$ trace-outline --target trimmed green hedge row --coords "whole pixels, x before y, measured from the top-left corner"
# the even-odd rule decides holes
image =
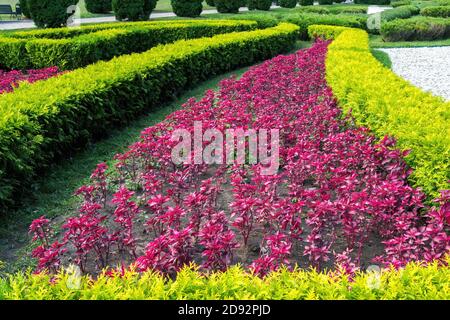
[[[207,276],[197,271],[195,267],[187,267],[180,271],[175,280],[165,278],[157,274],[149,272],[141,274],[129,272],[122,277],[101,275],[98,279],[94,280],[84,277],[79,280],[79,287],[75,278],[68,272],[61,272],[50,284],[51,276],[43,274],[37,275],[19,273],[0,280],[0,299],[27,300],[173,300],[222,300],[226,299],[261,300],[420,300],[424,299],[437,300],[450,300],[450,268],[433,264],[426,266],[411,263],[401,270],[390,270],[359,272],[350,280],[348,276],[335,273],[319,273],[313,270],[308,271],[297,269],[291,272],[283,269],[273,273],[262,279],[248,273],[236,266],[229,269],[225,272],[211,274]]]
[[[391,21],[397,19],[406,19],[419,14],[420,10],[419,8],[413,5],[403,5],[405,6],[400,6],[390,10],[386,10],[382,12],[381,13],[381,18],[383,22]]]
[[[85,66],[101,60],[108,60],[118,55],[145,51],[159,44],[170,43],[182,39],[191,39],[238,31],[245,31],[256,29],[256,23],[251,21],[224,21],[216,22],[200,21],[196,23],[165,23],[129,26],[125,28],[108,28],[94,32],[99,27],[92,27],[86,28],[85,33],[71,38],[52,39],[38,38],[0,38],[0,68],[15,69],[35,69],[53,66],[57,66],[62,70],[70,70]],[[25,37],[32,35],[52,34],[51,31],[46,33],[31,32],[19,34]],[[56,32],[59,36],[65,32]]]
[[[285,22],[295,24],[300,27],[300,39],[304,40],[308,40],[308,27],[311,25],[330,25],[367,29],[367,21],[368,15],[364,14],[323,14],[304,12],[300,9],[296,9],[289,13],[272,11],[261,13],[263,12],[251,12],[241,13],[237,16],[228,16],[225,14],[214,14],[208,15],[208,19],[233,19],[252,20],[257,22],[259,28],[263,28],[272,27],[281,22]]]
[[[421,9],[420,14],[424,16],[437,17],[445,18],[449,18],[450,16],[450,5],[446,5],[448,6],[432,6]]]
[[[419,16],[408,19],[399,19],[384,23],[381,28],[380,33],[385,41],[412,41],[429,40],[446,39],[450,37],[450,19],[446,18],[436,18]]]
[[[59,156],[83,146],[91,139],[103,135],[110,128],[125,123],[141,112],[148,110],[171,98],[186,88],[213,75],[263,60],[290,49],[298,37],[298,27],[291,24],[282,24],[269,29],[227,34],[193,40],[182,40],[172,44],[156,47],[144,53],[119,56],[108,62],[99,62],[54,78],[30,84],[24,84],[11,93],[0,96],[0,204],[4,208],[7,201],[12,199],[13,193],[17,196],[22,191],[30,191],[27,184],[38,169],[50,163]]]
[[[450,189],[450,103],[421,90],[393,73],[378,62],[372,55],[369,49],[369,42],[367,33],[361,30],[349,29],[340,33],[329,47],[326,62],[326,76],[328,82],[339,102],[346,112],[352,109],[352,114],[358,124],[369,128],[380,138],[389,135],[397,139],[398,148],[412,151],[405,159],[414,170],[410,178],[413,185],[421,187],[431,200],[439,196],[439,191]]]

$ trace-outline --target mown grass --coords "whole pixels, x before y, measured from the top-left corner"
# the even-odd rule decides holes
[[[390,69],[391,69],[392,65],[392,62],[388,54],[380,50],[372,49],[371,52],[374,57],[386,67]]]
[[[380,35],[370,35],[369,41],[372,48],[397,48],[406,47],[404,48],[413,47],[427,47],[446,46],[450,46],[450,37],[449,39],[429,41],[411,41],[405,42],[407,41],[399,42],[385,42]]]

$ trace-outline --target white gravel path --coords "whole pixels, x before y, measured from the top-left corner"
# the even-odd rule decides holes
[[[433,47],[411,48],[398,48],[380,49],[388,54],[392,62],[392,68],[395,73],[409,81],[416,86],[426,91],[429,91],[435,95],[443,97],[450,101],[450,46],[444,47]]]
[[[370,5],[368,8],[367,14],[371,14],[380,13],[384,11],[392,9],[394,7],[388,6],[384,6]]]

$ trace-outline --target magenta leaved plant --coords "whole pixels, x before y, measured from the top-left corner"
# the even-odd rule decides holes
[[[261,276],[283,267],[292,268],[296,265],[321,269],[336,267],[349,275],[371,263],[401,267],[410,261],[438,261],[445,263],[444,256],[450,252],[450,191],[443,191],[434,208],[427,206],[422,191],[409,185],[408,180],[411,170],[404,161],[407,152],[397,150],[395,138],[386,137],[380,141],[368,129],[355,126],[350,115],[343,115],[325,79],[325,59],[329,42],[319,40],[309,49],[287,56],[280,56],[252,68],[239,80],[232,78],[222,81],[217,92],[207,91],[201,100],[190,99],[181,109],[171,114],[164,121],[144,130],[139,141],[129,147],[126,152],[115,156],[115,165],[109,169],[101,163],[91,176],[92,182],[77,191],[82,201],[78,215],[67,219],[60,242],[50,243],[49,221],[42,218],[33,222],[31,231],[42,246],[32,254],[39,260],[38,270],[54,270],[67,261],[74,261],[84,272],[97,272],[106,267],[134,268],[141,271],[151,269],[171,276],[186,264],[195,263],[204,271],[226,270],[230,265],[239,263]],[[202,122],[202,133],[212,128],[223,132],[228,129],[280,129],[279,169],[274,175],[263,175],[263,164],[176,164],[172,160],[172,150],[177,143],[171,139],[174,130],[183,129],[194,134],[194,123]],[[193,151],[185,155],[187,159],[195,159]]]

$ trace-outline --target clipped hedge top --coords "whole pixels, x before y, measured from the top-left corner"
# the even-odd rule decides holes
[[[295,42],[299,27],[291,24],[281,24],[277,27],[261,30],[228,33],[208,38],[192,40],[181,40],[171,44],[157,46],[143,53],[118,56],[107,62],[98,62],[51,79],[30,84],[25,83],[12,92],[0,95],[0,208],[7,208],[7,203],[32,177],[38,168],[46,165],[65,150],[71,150],[85,144],[87,139],[94,137],[114,125],[124,123],[131,117],[164,101],[193,83],[213,74],[255,62],[286,50]]]
[[[211,25],[232,25],[241,24],[254,25],[255,21],[243,19],[225,19],[203,20],[198,19],[194,20],[151,21],[129,22],[121,22],[97,24],[88,25],[77,28],[56,28],[40,29],[28,31],[22,31],[0,34],[0,35],[4,37],[29,39],[30,38],[50,38],[54,39],[69,38],[82,34],[90,33],[102,30],[113,29],[123,29],[140,27],[164,27],[176,25],[190,25],[194,24],[199,26],[204,25],[208,26]]]
[[[446,102],[441,98],[423,91],[396,75],[376,60],[369,51],[368,35],[364,30],[350,29],[341,33],[330,46],[326,64],[327,79],[340,103],[346,111],[352,110],[353,115],[358,123],[368,127],[376,133],[380,138],[386,135],[390,135],[396,138],[401,149],[412,150],[406,158],[407,162],[414,168],[411,178],[415,186],[421,187],[432,198],[439,196],[439,190],[450,189],[450,102]]]
[[[241,33],[231,33],[215,36],[211,38],[203,38],[192,40],[181,40],[172,45],[160,45],[146,52],[120,56],[114,58],[109,62],[102,61],[60,76],[31,84],[24,84],[11,93],[5,94],[0,97],[0,113],[5,116],[0,118],[0,122],[10,115],[29,111],[33,113],[48,112],[55,108],[57,104],[67,98],[84,92],[100,90],[106,83],[111,84],[127,76],[142,73],[151,68],[156,68],[170,59],[182,56],[189,52],[200,51],[207,47],[215,46],[219,47],[235,41],[237,37],[243,41],[264,36],[276,35],[283,31],[292,32],[299,28],[291,24],[281,23],[278,27]]]

